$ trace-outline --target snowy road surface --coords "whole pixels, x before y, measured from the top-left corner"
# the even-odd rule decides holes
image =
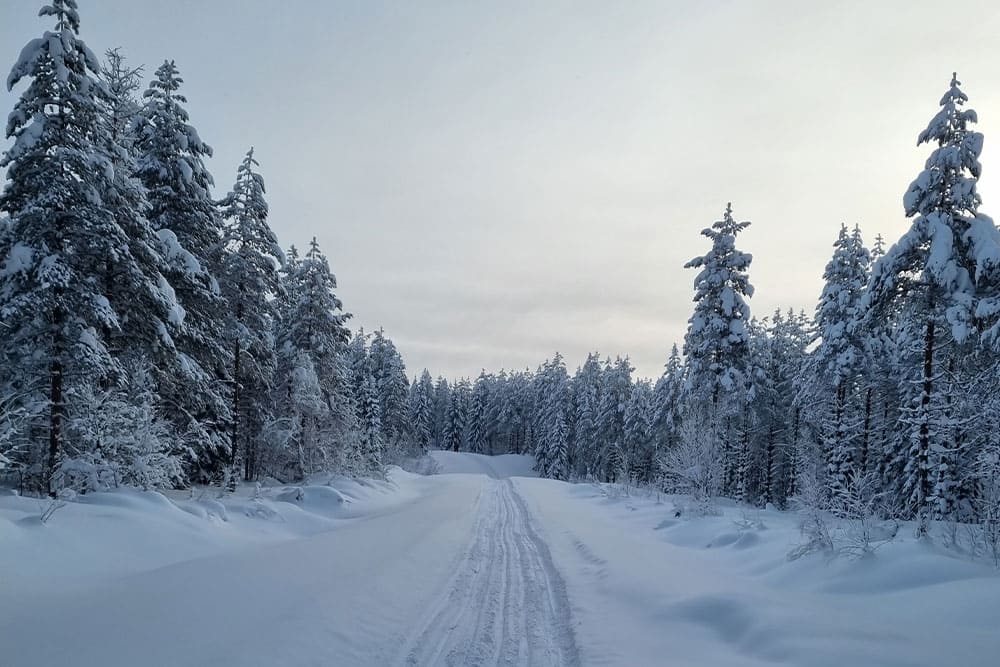
[[[444,475],[412,482],[420,486],[418,499],[391,510],[345,522],[331,531],[285,542],[250,546],[230,552],[185,561],[121,577],[110,576],[98,585],[66,593],[51,589],[43,595],[24,595],[15,609],[0,606],[0,664],[13,666],[198,665],[381,665],[406,664],[400,648],[415,626],[422,624],[470,544],[479,515],[475,510],[480,495],[492,480],[480,475]]]
[[[276,497],[260,503],[245,494],[230,498],[228,521],[155,494],[108,494],[62,509],[48,525],[39,524],[27,499],[0,499],[0,665],[14,667],[72,665],[76,667],[316,665],[323,667],[445,665],[521,666],[596,665],[706,667],[752,665],[915,667],[925,665],[993,666],[1000,651],[1000,580],[993,569],[949,556],[933,546],[902,540],[864,561],[808,558],[789,563],[784,555],[797,536],[793,515],[770,511],[747,517],[746,510],[727,508],[724,517],[676,521],[671,504],[644,497],[608,497],[608,489],[517,476],[530,471],[524,459],[436,453],[442,474],[422,477],[396,471],[392,493],[369,491],[361,485],[306,487],[300,507]],[[339,491],[355,498],[341,508]],[[310,508],[331,511],[322,517],[305,512]],[[190,501],[212,509],[212,501]]]
[[[335,530],[276,544],[256,545],[229,553],[193,559],[69,590],[49,590],[39,596],[25,593],[16,605],[0,606],[0,665],[513,665],[579,665],[565,587],[512,482],[501,478],[512,470],[511,462],[494,464],[481,457],[459,457],[450,464],[477,470],[475,474],[449,474],[408,480],[420,488],[415,501],[342,523]]]
[[[510,480],[491,480],[484,488],[478,506],[472,545],[464,555],[444,594],[433,606],[418,633],[406,646],[407,663],[413,665],[571,665],[579,663],[564,584],[553,564],[548,548],[532,527],[525,505]]]

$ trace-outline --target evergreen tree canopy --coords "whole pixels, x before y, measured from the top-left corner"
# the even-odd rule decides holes
[[[732,218],[732,205],[728,203],[722,220],[703,230],[702,234],[712,242],[712,247],[706,255],[692,259],[684,267],[701,269],[694,280],[695,306],[684,342],[684,353],[688,366],[686,389],[711,397],[713,402],[717,401],[721,392],[734,393],[745,389],[748,381],[747,350],[750,310],[746,300],[753,295],[753,286],[749,283],[748,270],[753,256],[738,250],[735,245],[736,236],[750,225],[749,221],[739,222]]]

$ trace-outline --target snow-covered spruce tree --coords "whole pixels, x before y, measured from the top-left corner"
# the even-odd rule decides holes
[[[700,269],[694,281],[695,306],[684,341],[684,353],[686,361],[685,403],[708,402],[710,423],[704,425],[707,438],[720,440],[725,473],[723,487],[725,494],[736,494],[739,446],[736,441],[734,417],[744,415],[750,394],[751,381],[749,367],[749,307],[746,300],[754,294],[747,274],[753,256],[737,249],[735,245],[736,236],[750,225],[749,221],[738,222],[733,218],[731,204],[727,204],[723,219],[701,232],[712,242],[712,247],[706,255],[692,259],[684,267]]]
[[[369,365],[360,389],[359,416],[359,443],[357,449],[357,457],[355,465],[351,467],[351,472],[360,475],[382,475],[382,470],[384,443],[382,439],[383,433],[380,415],[381,411],[375,380]]]
[[[655,464],[659,454],[654,437],[654,425],[653,388],[647,381],[639,381],[634,384],[624,415],[624,451],[627,459],[625,467],[630,480],[645,483],[653,481]]]
[[[551,361],[547,360],[537,367],[532,376],[532,399],[536,408],[533,413],[531,430],[533,434],[530,451],[535,461],[534,469],[543,477],[548,477],[549,460],[548,443],[546,437],[548,430],[547,413],[546,408],[547,402],[546,398],[547,384],[550,378],[548,372]]]
[[[974,110],[963,108],[968,99],[955,76],[940,102],[941,108],[918,138],[918,144],[936,144],[923,169],[904,194],[905,215],[914,219],[910,228],[873,267],[870,286],[860,307],[872,317],[879,317],[894,308],[915,326],[901,328],[918,333],[919,339],[901,343],[917,355],[914,375],[906,379],[917,389],[907,405],[904,417],[911,428],[911,443],[904,471],[910,511],[920,517],[920,534],[926,534],[930,518],[950,515],[956,503],[956,458],[961,456],[961,438],[956,437],[956,426],[946,415],[948,399],[945,374],[953,372],[960,352],[974,341],[978,269],[977,257],[970,233],[982,219],[978,211],[980,199],[976,186],[981,170],[979,159],[984,137],[968,127],[977,120]]]
[[[309,251],[299,264],[298,275],[300,290],[292,303],[288,318],[288,340],[294,347],[308,351],[313,358],[331,410],[346,410],[349,405],[349,380],[344,358],[346,345],[350,339],[350,333],[345,323],[352,315],[344,312],[341,300],[334,294],[338,283],[315,238],[311,242]],[[365,352],[363,332],[362,331],[360,351],[363,358]]]
[[[870,263],[872,264],[880,258],[885,255],[886,251],[884,237],[880,234],[876,234],[870,253]]]
[[[432,406],[433,414],[433,447],[437,449],[448,449],[444,443],[444,439],[445,425],[447,420],[448,410],[451,400],[451,387],[447,379],[442,376],[439,376],[434,386]]]
[[[511,441],[509,449],[510,453],[521,454],[529,451],[529,444],[531,439],[530,428],[534,407],[531,398],[531,381],[530,374],[526,371],[512,372],[509,377],[510,389],[511,414],[513,421],[511,425]]]
[[[908,493],[903,491],[904,471],[909,456],[910,436],[900,419],[901,397],[910,388],[914,354],[905,351],[919,335],[914,336],[913,326],[921,326],[903,315],[905,303],[901,300],[886,304],[876,315],[861,309],[871,307],[862,295],[854,334],[864,352],[861,393],[857,415],[852,420],[857,442],[857,469],[876,471],[881,480],[881,492],[885,499],[885,506],[898,517],[910,515]],[[827,420],[822,411],[831,402],[816,404],[816,389],[823,384],[815,375],[817,368],[811,364],[806,379],[797,395],[800,408],[807,418],[803,430],[804,436],[820,443],[824,438],[822,429],[815,428],[814,424],[824,425]],[[870,269],[885,253],[885,241],[878,234],[870,254]],[[824,470],[815,489],[831,501],[828,470]],[[854,235],[861,237],[856,227]],[[856,245],[863,245],[859,238]]]
[[[277,317],[274,323],[275,355],[275,372],[271,405],[271,418],[265,427],[263,436],[268,444],[266,452],[261,461],[262,468],[277,479],[301,479],[311,464],[307,462],[306,449],[301,441],[295,439],[303,433],[302,418],[293,396],[297,377],[311,377],[321,414],[323,404],[319,392],[319,383],[311,359],[292,348],[283,349],[283,336],[293,301],[299,292],[297,286],[300,257],[297,247],[293,243],[285,253],[285,261],[279,273],[282,284],[282,296],[277,300],[276,307]],[[310,397],[302,407],[312,413],[310,407],[316,403]]]
[[[770,334],[769,356],[766,364],[758,364],[764,374],[766,383],[773,391],[767,402],[756,401],[765,411],[759,418],[762,434],[765,438],[764,485],[762,489],[762,502],[772,502],[783,508],[794,489],[796,454],[804,437],[804,428],[800,405],[795,401],[802,388],[808,355],[807,350],[812,337],[810,323],[804,312],[796,313],[790,308],[782,317],[777,310],[773,319]]]
[[[763,384],[765,389],[769,379],[765,369],[770,356],[769,318],[760,319],[752,318],[747,326],[748,336],[747,393],[742,409],[729,423],[730,436],[726,440],[735,443],[731,480],[733,486],[732,497],[744,502],[756,503],[761,496],[765,480],[766,442],[762,435],[761,410],[757,409],[763,401],[760,392]]]
[[[779,357],[779,343],[774,331],[783,326],[784,318],[780,310],[776,310],[773,316],[760,322],[754,319],[751,324],[751,348],[752,367],[758,369],[755,379],[755,394],[749,410],[754,416],[753,438],[745,462],[748,467],[744,474],[746,495],[759,500],[762,505],[774,501],[776,464],[778,442],[784,429],[779,382],[781,377],[776,368]]]
[[[796,314],[790,309],[784,314],[777,308],[773,315],[760,321],[752,320],[750,326],[750,348],[753,388],[750,409],[741,421],[741,442],[750,445],[740,451],[741,468],[737,479],[742,482],[742,499],[762,504],[773,503],[781,506],[792,491],[796,452],[801,430],[801,417],[795,401],[806,358],[806,349],[810,340],[805,316]]]
[[[607,359],[601,375],[600,401],[597,407],[597,436],[599,445],[595,471],[603,481],[616,481],[626,470],[624,458],[625,436],[625,412],[633,390],[631,373],[634,370],[628,358],[617,357],[613,364]]]
[[[393,458],[400,456],[408,449],[412,437],[408,413],[407,401],[409,386],[404,362],[393,342],[381,328],[373,334],[368,350],[369,358],[379,404],[382,433],[382,441],[386,447],[394,453]]]
[[[127,238],[127,248],[106,257],[101,277],[104,291],[119,318],[119,330],[104,332],[111,353],[123,362],[134,366],[149,363],[154,370],[149,379],[155,384],[157,377],[177,372],[179,361],[173,338],[182,327],[186,313],[176,300],[175,292],[165,277],[170,268],[163,254],[160,240],[147,217],[150,208],[143,185],[137,178],[137,154],[132,128],[139,110],[135,94],[140,88],[141,69],[127,66],[124,56],[117,49],[106,52],[107,61],[101,74],[107,92],[99,137],[113,168],[113,175],[102,198]]]
[[[135,95],[140,90],[142,69],[127,66],[124,56],[117,49],[106,51],[106,62],[101,75],[107,91],[99,136],[114,170],[103,198],[127,240],[127,249],[106,256],[100,277],[106,296],[119,318],[119,329],[102,331],[112,355],[128,372],[111,386],[102,387],[96,395],[104,412],[119,410],[122,414],[83,414],[82,419],[99,419],[108,425],[136,420],[144,423],[146,456],[141,477],[117,476],[145,486],[153,479],[163,483],[182,483],[185,477],[174,473],[181,455],[189,461],[191,451],[175,428],[160,393],[160,384],[165,377],[175,377],[181,374],[181,361],[174,340],[183,327],[186,314],[166,276],[170,270],[161,241],[148,219],[150,208],[145,189],[137,177],[137,149],[132,129],[140,107]],[[150,386],[142,392],[128,386],[137,382],[147,382]],[[155,464],[162,465],[164,474],[156,474]],[[110,465],[123,466],[122,461],[108,460]],[[101,445],[103,452],[114,452],[113,448]],[[78,438],[77,449],[87,439]]]
[[[269,418],[270,396],[276,366],[273,330],[277,315],[276,297],[281,294],[282,284],[279,271],[284,255],[267,221],[268,211],[263,177],[254,169],[260,165],[254,158],[251,147],[238,169],[235,183],[231,191],[220,204],[226,221],[219,278],[221,293],[228,303],[224,333],[231,360],[231,465],[235,465],[238,456],[242,456],[244,480],[254,480],[258,475],[260,436]]]
[[[17,436],[32,440],[31,462],[40,474],[37,478],[40,489],[53,493],[52,476],[65,449],[65,417],[84,398],[84,390],[120,374],[106,343],[106,333],[120,330],[121,322],[100,281],[107,257],[119,257],[131,277],[142,273],[127,257],[129,241],[106,200],[116,178],[103,135],[102,118],[108,94],[97,78],[100,62],[79,37],[80,21],[75,0],[54,0],[38,13],[55,21],[54,29],[27,43],[7,78],[8,91],[26,79],[30,81],[8,118],[5,136],[15,141],[0,159],[0,167],[5,167],[7,183],[0,197],[0,211],[9,217],[5,252],[0,270],[0,317],[6,329],[2,338],[3,368],[15,388],[16,404],[8,409],[26,409],[35,417],[23,423],[28,430]]]
[[[919,382],[922,346],[922,321],[908,316],[909,310],[901,307],[907,304],[901,303],[880,318],[865,317],[864,330],[870,367],[869,372],[874,395],[872,434],[869,457],[881,476],[883,489],[887,495],[887,502],[896,518],[912,518],[914,511],[911,499],[912,489],[909,484],[912,479],[905,471],[909,465],[913,443],[912,430],[907,418],[915,392],[914,383]]]
[[[463,378],[456,383],[449,395],[450,400],[447,411],[443,434],[445,449],[453,451],[466,451],[467,439],[468,404],[471,391],[468,381]]]
[[[368,368],[368,351],[367,340],[369,336],[361,327],[350,339],[344,350],[344,362],[347,373],[349,387],[352,395],[353,405],[356,413],[361,401],[362,388],[366,375],[370,372]]]
[[[431,448],[434,438],[434,384],[429,371],[425,368],[419,379],[414,381],[411,387],[408,402],[409,416],[414,443],[419,450],[424,453]]]
[[[472,387],[471,400],[469,408],[469,451],[486,454],[491,453],[489,447],[490,433],[489,412],[489,398],[490,394],[489,379],[484,369],[480,374]]]
[[[598,426],[599,411],[602,382],[602,374],[599,352],[589,353],[585,362],[575,372],[571,387],[574,433],[574,474],[579,477],[586,478],[594,475],[597,468],[600,449]]]
[[[856,468],[865,474],[872,468],[872,448],[875,422],[875,393],[878,380],[872,370],[878,365],[873,359],[873,350],[869,328],[865,326],[863,314],[859,312],[854,317],[855,335],[860,343],[861,349],[868,361],[859,373],[861,408],[861,433]],[[852,243],[859,255],[859,261],[864,261],[866,250],[859,225],[855,225],[852,234]],[[866,289],[871,276],[872,253],[867,251],[866,280],[864,289]]]
[[[667,450],[677,445],[679,441],[679,432],[681,417],[681,398],[684,382],[684,365],[678,347],[674,344],[662,375],[658,378],[653,391],[653,437],[657,451]]]
[[[539,416],[538,421],[539,435],[535,451],[536,468],[543,477],[565,480],[569,479],[571,472],[569,463],[569,436],[567,418],[570,405],[569,379],[562,356],[557,353],[553,359],[545,363],[536,377],[539,405]]]
[[[849,477],[861,467],[861,458],[868,458],[861,444],[861,430],[858,423],[861,413],[858,399],[864,384],[864,372],[867,362],[864,338],[861,329],[862,313],[859,306],[869,278],[869,254],[862,241],[858,227],[853,234],[843,224],[834,245],[834,253],[823,274],[825,283],[817,306],[815,320],[817,345],[811,356],[810,376],[815,380],[809,391],[813,402],[827,405],[823,420],[823,447],[829,476],[827,486],[832,494],[846,493],[849,485]]]
[[[514,407],[512,399],[512,386],[505,370],[501,370],[499,374],[490,376],[491,388],[489,392],[487,410],[490,427],[489,451],[493,453],[512,453],[513,430],[515,426],[514,418]]]
[[[489,388],[487,404],[488,438],[488,449],[492,454],[503,453],[509,453],[508,440],[509,421],[507,416],[512,408],[509,399],[509,388],[507,374],[502,368],[499,374],[489,374]]]
[[[227,388],[231,381],[227,370],[232,366],[231,353],[223,337],[227,310],[217,282],[223,235],[222,218],[211,195],[213,180],[202,160],[213,152],[188,122],[185,97],[177,91],[183,82],[173,61],[166,61],[157,71],[144,95],[144,102],[133,125],[137,155],[137,175],[145,187],[150,205],[149,220],[159,236],[169,268],[167,278],[185,312],[183,326],[174,339],[182,359],[174,373],[160,377],[160,393],[178,431],[195,452],[191,465],[193,477],[204,482],[220,478],[231,458],[231,416]]]

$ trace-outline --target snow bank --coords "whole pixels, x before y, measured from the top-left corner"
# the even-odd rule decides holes
[[[26,667],[58,665],[176,667],[186,665],[233,667],[284,665],[397,665],[396,656],[414,619],[420,618],[448,580],[470,536],[479,496],[486,478],[478,475],[417,476],[395,469],[387,482],[313,478],[301,487],[245,488],[217,503],[214,494],[181,499],[128,491],[91,497],[87,503],[70,503],[44,525],[38,523],[36,501],[0,497],[0,664]]]
[[[747,510],[733,504],[722,505],[720,516],[687,519],[676,515],[673,497],[622,496],[609,487],[520,479],[514,481],[546,532],[556,564],[563,573],[577,622],[583,664],[649,664],[758,665],[775,662],[791,665],[876,665],[885,666],[953,664],[965,667],[995,665],[1000,648],[1000,574],[994,568],[961,559],[939,547],[914,539],[912,526],[902,525],[896,540],[863,559],[812,554],[790,562],[786,554],[801,541],[796,514],[771,510]]]
[[[278,486],[259,489],[249,484],[219,499],[218,489],[197,489],[193,492],[158,493],[127,489],[82,495],[60,507],[44,525],[39,517],[51,500],[0,495],[0,571],[1,575],[0,618],[20,595],[67,592],[93,585],[94,581],[161,568],[171,564],[238,550],[249,546],[299,538],[336,528],[340,520],[362,517],[402,504],[415,497],[414,476],[393,468],[388,481],[358,480],[336,477],[299,487]]]
[[[429,451],[430,458],[437,464],[437,473],[450,474],[483,474],[495,479],[514,477],[537,477],[538,473],[533,470],[535,463],[533,457],[526,455],[509,454],[490,456],[479,454],[438,450]]]

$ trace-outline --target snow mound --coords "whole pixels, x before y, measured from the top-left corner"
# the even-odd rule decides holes
[[[178,502],[176,503],[179,508],[199,518],[211,521],[214,520],[228,521],[228,513],[224,505],[220,501],[207,498],[202,498],[187,502]]]
[[[286,489],[275,497],[278,502],[294,503],[317,513],[332,514],[337,514],[348,501],[346,497],[334,488],[326,486],[303,486]]]
[[[169,499],[162,494],[154,491],[141,491],[134,489],[125,488],[112,492],[99,492],[74,495],[74,501],[83,504],[140,512],[154,511],[158,509],[168,511],[176,509]]]

